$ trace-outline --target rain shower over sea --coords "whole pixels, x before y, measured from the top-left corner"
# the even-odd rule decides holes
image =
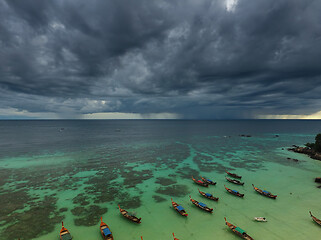
[[[0,121],[0,240],[18,239],[25,240],[58,240],[62,221],[75,240],[102,239],[99,227],[101,215],[109,226],[116,240],[139,240],[142,235],[144,240],[173,240],[172,232],[180,240],[240,239],[225,225],[224,216],[230,222],[246,231],[252,238],[265,240],[278,239],[321,239],[321,227],[314,223],[309,214],[311,210],[316,217],[321,218],[321,191],[314,182],[314,177],[321,177],[321,162],[300,154],[287,151],[292,145],[303,145],[308,142],[313,142],[316,134],[321,132],[321,121],[295,120],[249,120],[217,121],[166,120],[34,120]],[[140,225],[130,222],[119,213],[118,205],[142,218]],[[234,185],[225,179],[225,170],[241,175],[244,185]],[[217,182],[215,186],[211,185],[207,188],[198,185],[192,181],[192,175],[199,180],[201,175]],[[190,202],[189,196],[214,209],[212,214],[201,210]],[[274,200],[263,196],[254,191],[252,184],[279,196]],[[172,207],[171,198],[185,208],[189,217],[180,216]],[[217,202],[207,199],[200,195],[199,190],[210,193],[219,198]],[[246,195],[242,198],[234,196],[225,190],[224,185]],[[263,223],[254,221],[253,217],[265,217],[268,221]]]

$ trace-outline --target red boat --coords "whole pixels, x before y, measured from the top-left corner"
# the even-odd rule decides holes
[[[200,180],[196,180],[192,175],[192,179],[196,184],[206,187],[208,187],[208,183],[207,183]]]

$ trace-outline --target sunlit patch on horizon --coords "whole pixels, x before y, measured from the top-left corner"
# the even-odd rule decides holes
[[[178,119],[182,117],[178,114],[174,113],[147,113],[143,114],[139,113],[131,113],[113,112],[110,112],[106,113],[97,113],[87,114],[83,114],[82,119]]]
[[[308,115],[293,115],[289,114],[279,115],[259,115],[258,114],[257,119],[321,119],[321,111]]]

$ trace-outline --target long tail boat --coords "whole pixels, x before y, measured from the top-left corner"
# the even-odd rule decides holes
[[[225,189],[230,193],[236,196],[240,197],[244,197],[244,194],[239,193],[238,191],[227,188],[224,184]]]
[[[175,237],[174,233],[172,233],[174,238],[174,240],[179,240],[179,239]]]
[[[310,215],[315,223],[316,223],[321,226],[321,220],[317,218],[312,215],[311,211],[309,211]]]
[[[231,172],[226,171],[227,174],[235,178],[237,178],[241,179],[243,177],[241,176],[240,176],[234,173],[229,173]]]
[[[172,200],[172,199],[171,197],[172,205],[177,212],[183,216],[187,217],[188,215],[183,207],[179,205],[175,202]]]
[[[200,178],[204,181],[203,182],[207,183],[211,185],[216,185],[217,183],[209,179],[202,177]]]
[[[276,199],[277,195],[273,195],[273,194],[265,190],[262,190],[256,187],[252,184],[253,187],[255,191],[264,196],[274,199]]]
[[[72,238],[72,237],[70,233],[64,226],[63,221],[62,223],[62,227],[60,231],[60,239],[63,240],[71,240]]]
[[[104,240],[113,240],[113,236],[111,231],[110,230],[109,226],[105,223],[103,221],[101,216],[101,218],[100,229],[102,236]]]
[[[190,198],[190,200],[194,205],[203,210],[211,213],[213,212],[213,208],[210,208],[205,204],[201,202],[199,202],[191,198],[191,196],[189,196]]]
[[[121,208],[119,204],[118,206],[119,206],[120,213],[126,218],[136,223],[141,223],[141,218],[137,218],[137,217],[131,214],[127,211]]]
[[[244,185],[244,183],[239,181],[240,180],[233,179],[226,177],[226,179],[230,182],[234,184],[240,185]]]
[[[197,184],[205,187],[208,187],[208,183],[204,182],[200,180],[197,180],[192,176],[193,181]]]
[[[228,222],[227,221],[225,217],[224,217],[226,224],[235,234],[244,239],[249,240],[254,240],[253,238],[248,235],[245,231],[238,227],[237,227],[234,225]]]
[[[217,201],[220,199],[218,198],[213,196],[212,194],[203,192],[198,189],[199,193],[203,196],[207,198],[212,200]]]

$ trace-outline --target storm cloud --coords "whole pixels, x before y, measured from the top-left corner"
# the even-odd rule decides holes
[[[321,1],[305,0],[169,0],[152,1],[148,0],[87,1],[83,0],[57,0],[53,1],[35,0],[0,0],[0,114],[2,118],[19,116],[79,118],[87,114],[104,113],[132,113],[144,115],[165,113],[184,118],[254,118],[260,115],[312,114],[321,110]]]

